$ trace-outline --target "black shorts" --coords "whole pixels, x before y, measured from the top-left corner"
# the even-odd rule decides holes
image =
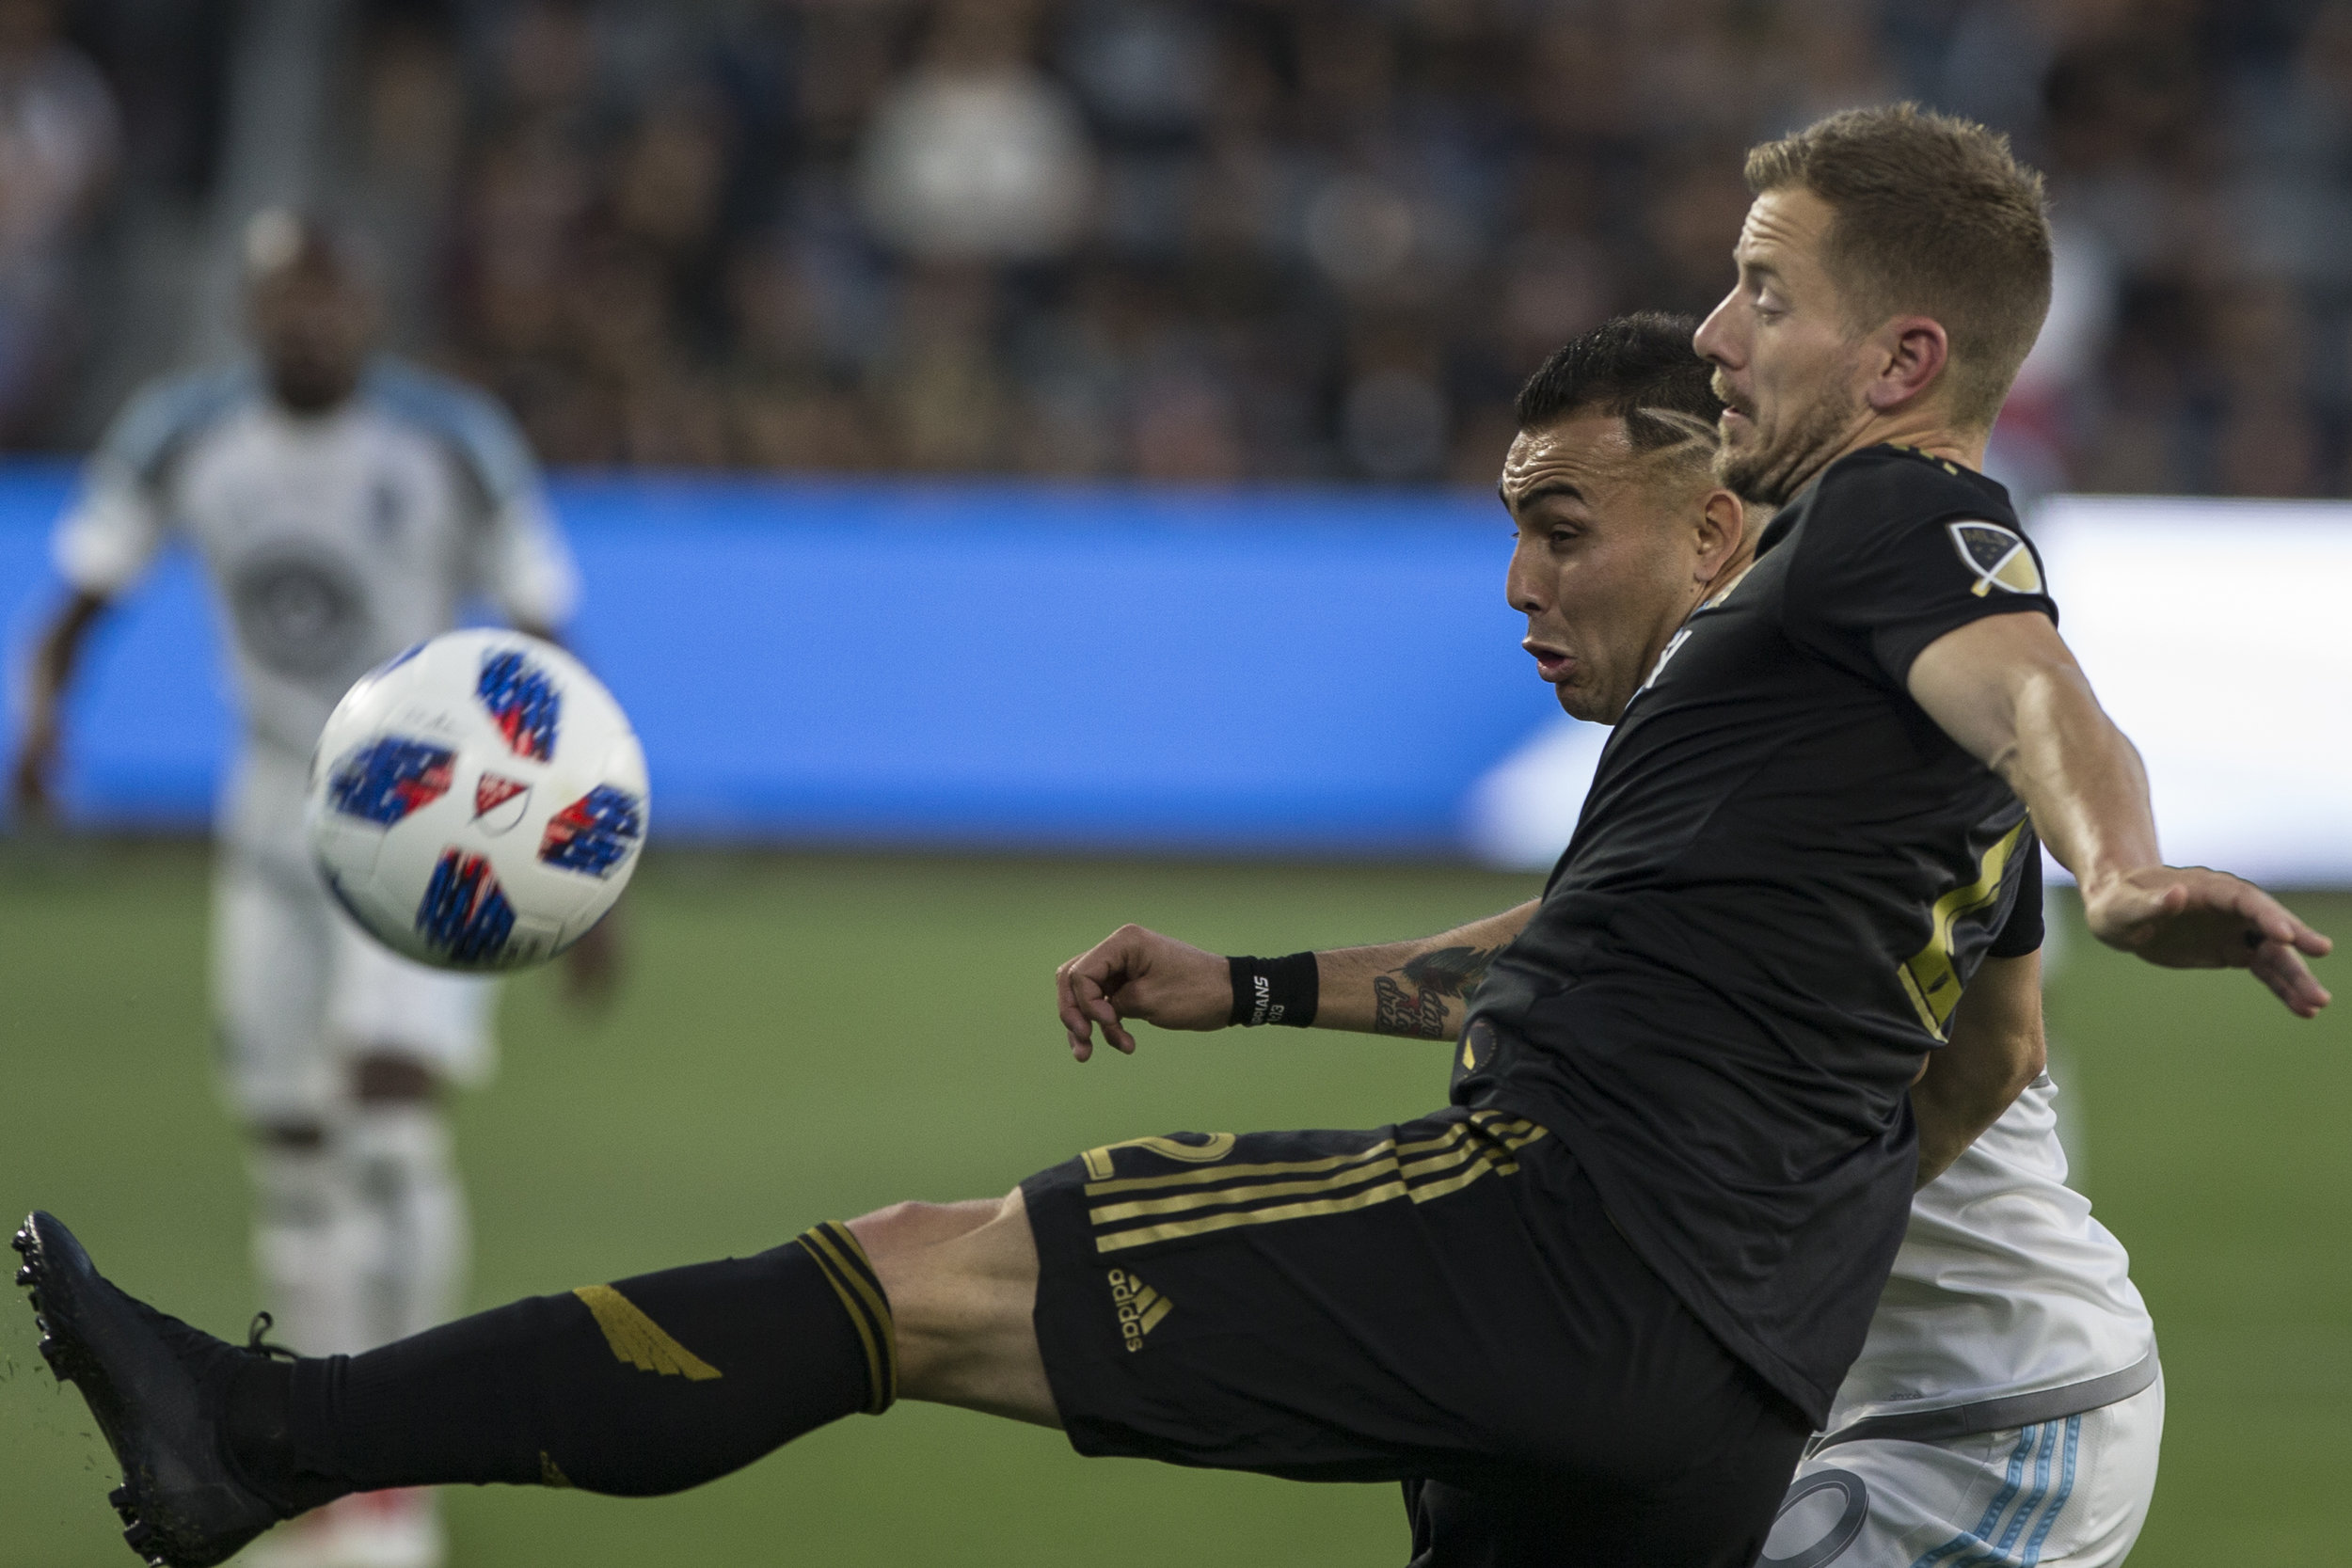
[[[1041,1262],[1035,1323],[1048,1378],[1072,1444],[1083,1454],[1136,1456],[1305,1480],[1435,1483],[1409,1488],[1421,1564],[1746,1565],[1761,1548],[1810,1424],[1706,1331],[1619,1236],[1571,1152],[1537,1125],[1490,1110],[1453,1110],[1376,1131],[1176,1135],[1102,1147],[1022,1184]]]

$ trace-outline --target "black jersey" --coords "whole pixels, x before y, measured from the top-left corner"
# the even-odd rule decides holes
[[[1551,1129],[1575,1150],[1629,1241],[1706,1324],[1818,1423],[1855,1354],[1901,1237],[1916,1170],[1907,1088],[2011,907],[2023,869],[2038,851],[2023,803],[2002,781],[1950,740],[1906,693],[1912,660],[1939,636],[1987,614],[2057,611],[2001,485],[1915,451],[1880,445],[1835,462],[1770,524],[1751,570],[1676,636],[1606,745],[1577,830],[1534,917],[1474,996],[1456,1067],[1456,1102],[1502,1106]]]

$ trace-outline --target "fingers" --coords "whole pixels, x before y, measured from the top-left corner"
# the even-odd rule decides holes
[[[2327,957],[2332,950],[2332,940],[2308,925],[2267,895],[2249,887],[2249,891],[2261,901],[2262,909],[2254,923],[2265,938],[2312,957]]]
[[[1070,1039],[1074,1059],[1082,1063],[1090,1059],[1094,1046],[1094,1026],[1098,1014],[1089,1002],[1106,995],[1106,988],[1120,966],[1108,951],[1118,940],[1118,932],[1113,937],[1063,964],[1057,973],[1058,1012]],[[1107,1030],[1104,1038],[1113,1038]]]
[[[1057,972],[1057,1007],[1076,1059],[1082,1062],[1091,1058],[1095,1028],[1100,1026],[1103,1038],[1125,1054],[1136,1052],[1136,1039],[1123,1026],[1120,1006],[1111,999],[1124,993],[1131,1011],[1150,1016],[1135,1005],[1134,987],[1151,971],[1149,932],[1133,925],[1124,926],[1086,953],[1064,963]]]
[[[1136,1042],[1122,1025],[1119,1009],[1105,992],[1089,978],[1081,975],[1076,977],[1075,991],[1084,1015],[1102,1029],[1104,1038],[1124,1053],[1134,1053]]]
[[[1057,971],[1057,1005],[1074,1059],[1082,1063],[1090,1059],[1094,1047],[1094,1029],[1100,1025],[1104,1039],[1122,1053],[1132,1054],[1136,1045],[1131,1034],[1123,1028],[1119,1012],[1103,985],[1080,967],[1093,953],[1066,963]]]
[[[2206,873],[2228,884],[2225,895],[2216,901],[2248,922],[2242,940],[2253,953],[2247,964],[2302,1016],[2308,1017],[2326,1005],[2327,995],[2302,961],[2302,956],[2324,957],[2332,951],[2332,940],[2297,917],[2274,897],[2253,884],[2224,874]],[[2304,1011],[2299,1004],[2308,1004],[2312,1011]]]
[[[1074,990],[1073,971],[1077,960],[1072,959],[1058,967],[1056,974],[1057,1013],[1063,1024],[1074,1059],[1083,1063],[1090,1058],[1093,1043],[1091,1024],[1079,1006]]]
[[[2326,957],[2333,943],[2262,889],[2234,876],[2203,868],[2168,868],[2112,888],[2103,909],[2100,934],[2105,940],[2169,968],[2246,967],[2299,1018],[2314,1018],[2332,999],[2310,970],[2305,957]]]
[[[1132,1054],[1137,1043],[1124,1026],[1124,1019],[1136,1018],[1163,1029],[1215,1030],[1231,1022],[1230,964],[1226,959],[1131,923],[1057,971],[1057,1006],[1075,1056],[1088,1060],[1096,1028],[1116,1050]]]
[[[2248,967],[2298,1017],[2311,1019],[2330,1003],[2331,996],[2311,973],[2299,950],[2285,942],[2270,942],[2256,949]]]

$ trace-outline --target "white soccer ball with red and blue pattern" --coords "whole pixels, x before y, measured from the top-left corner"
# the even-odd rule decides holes
[[[311,763],[306,821],[316,863],[339,901],[366,930],[398,953],[444,969],[506,971],[545,961],[574,942],[608,912],[631,876],[646,834],[649,800],[643,751],[621,706],[579,660],[547,641],[502,629],[445,633],[370,673],[350,689],[326,723]]]

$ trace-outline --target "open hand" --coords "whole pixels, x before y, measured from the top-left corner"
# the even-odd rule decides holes
[[[1063,963],[1057,971],[1057,1007],[1075,1060],[1088,1061],[1094,1051],[1094,1029],[1099,1023],[1104,1039],[1123,1053],[1133,1053],[1136,1043],[1120,1020],[1139,1019],[1168,1029],[1212,1030],[1229,1025],[1232,1010],[1231,968],[1226,958],[1130,923],[1089,950]]]
[[[2311,973],[2304,958],[2328,955],[2333,943],[2256,886],[2232,875],[2204,868],[2152,866],[2082,889],[2090,929],[2103,942],[2166,968],[2249,968],[2298,1017],[2312,1018],[2331,998]]]

